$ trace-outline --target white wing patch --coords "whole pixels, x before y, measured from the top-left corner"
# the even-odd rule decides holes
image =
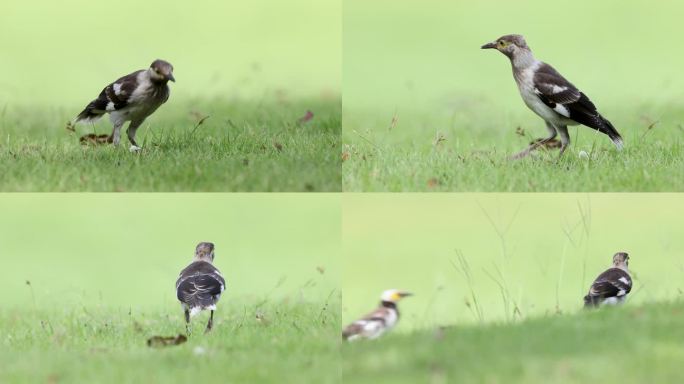
[[[554,84],[553,86],[552,84],[551,93],[553,94],[557,94],[565,91],[569,88],[563,86],[559,86]]]
[[[114,83],[116,84],[113,84],[113,88],[114,94],[118,96],[119,95],[121,94],[121,90],[122,84],[118,83]]]
[[[554,111],[555,111],[561,115],[569,118],[570,117],[570,113],[568,109],[562,104],[556,104],[554,108],[553,107]]]
[[[620,277],[618,280],[623,283],[627,285],[630,285],[630,282],[626,277],[622,276],[624,277]]]

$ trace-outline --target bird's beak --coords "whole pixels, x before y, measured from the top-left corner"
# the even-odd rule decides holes
[[[170,73],[167,77],[167,79],[173,82],[175,82],[175,79],[172,73]]]
[[[410,292],[400,292],[399,295],[401,298],[411,296],[414,294]]]
[[[491,49],[496,48],[496,44],[495,42],[491,42],[481,46],[481,49]]]

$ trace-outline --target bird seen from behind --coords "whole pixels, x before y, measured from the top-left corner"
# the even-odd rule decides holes
[[[185,268],[181,271],[176,283],[176,293],[184,311],[186,326],[186,332],[190,333],[189,325],[191,318],[204,310],[211,310],[210,317],[205,332],[209,332],[213,326],[213,316],[218,301],[225,288],[225,281],[219,270],[213,265],[214,255],[214,243],[202,242],[197,245],[193,261]]]
[[[613,257],[613,266],[599,275],[592,284],[588,293],[584,298],[584,302],[585,308],[597,307],[601,305],[613,305],[623,303],[632,288],[632,279],[628,271],[629,257],[627,253],[623,252],[618,252]]]

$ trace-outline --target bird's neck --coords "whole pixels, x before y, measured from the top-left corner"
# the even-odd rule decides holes
[[[151,68],[147,70],[146,69],[145,73],[150,82],[156,86],[162,86],[167,84],[168,80],[162,77],[163,78],[157,77],[159,76],[152,74],[153,70]]]
[[[396,310],[397,306],[396,303],[390,301],[386,301],[382,300],[380,304],[382,307],[394,309]]]
[[[530,50],[527,49],[523,49],[516,52],[511,58],[511,63],[514,69],[519,70],[523,70],[531,67],[538,63],[536,59]]]
[[[615,265],[614,266],[614,267],[622,270],[629,273],[628,268],[624,263],[620,263]]]
[[[207,262],[211,264],[212,264],[213,261],[212,260],[208,255],[202,255],[200,256],[196,255],[195,254],[194,261],[202,261]]]

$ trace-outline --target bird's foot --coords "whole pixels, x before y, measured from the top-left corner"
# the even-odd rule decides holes
[[[130,146],[129,151],[132,153],[136,153],[142,150],[142,147],[140,147],[136,145],[131,145],[131,148]]]
[[[209,333],[212,329],[212,327],[211,326],[207,326],[207,327],[204,332],[204,334],[205,334]]]
[[[535,148],[532,146],[531,146],[521,151],[510,156],[509,155],[509,160],[516,160],[521,159],[530,155],[531,151]]]
[[[534,148],[539,148],[552,149],[559,148],[561,147],[561,143],[559,140],[555,139],[544,138],[540,138],[531,142],[530,145],[536,147]]]

